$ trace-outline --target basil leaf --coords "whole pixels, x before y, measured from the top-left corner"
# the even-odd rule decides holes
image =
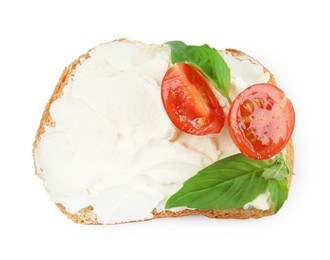
[[[280,181],[287,178],[289,174],[289,169],[284,158],[283,153],[279,153],[275,158],[275,160],[273,164],[269,167],[264,170],[263,177],[267,179],[275,179],[279,181]]]
[[[253,160],[241,154],[237,154],[216,162],[200,171],[194,176],[186,181],[181,189],[167,200],[165,208],[181,207],[184,206],[191,208],[196,208],[202,210],[208,210],[212,209],[221,210],[241,208],[247,203],[252,201],[259,195],[268,189],[274,206],[274,213],[277,213],[284,203],[288,196],[288,179],[289,169],[282,154],[277,155],[274,159],[262,160]]]
[[[276,179],[273,179],[269,180],[269,193],[270,191],[272,201],[274,205],[274,214],[276,214],[280,208],[281,208],[285,201],[288,197],[288,180],[286,179],[284,179],[280,181],[274,180]]]
[[[229,96],[230,82],[230,70],[226,63],[216,49],[212,48],[205,44],[201,46],[186,45],[183,41],[171,41],[164,44],[169,46],[171,50],[171,59],[173,64],[180,62],[187,62],[189,63],[198,70],[203,73],[214,86],[223,96],[227,98],[228,101],[231,105],[231,101]]]
[[[181,189],[171,197],[168,200],[165,207],[169,208],[185,206],[191,208],[195,208],[203,210],[212,209],[223,210],[241,208],[247,203],[254,200],[257,196],[265,191],[268,185],[267,179],[263,178],[262,174],[265,167],[269,167],[271,164],[270,160],[257,161],[247,158],[240,153],[216,162],[202,170],[196,175],[186,181]]]

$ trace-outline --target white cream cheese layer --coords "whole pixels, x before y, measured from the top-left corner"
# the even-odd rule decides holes
[[[152,210],[162,211],[167,199],[182,187],[183,182],[194,175],[200,170],[217,160],[239,152],[230,138],[226,125],[220,134],[200,137],[181,133],[175,142],[168,141],[175,135],[176,131],[165,112],[161,101],[160,86],[163,77],[170,64],[170,52],[167,46],[150,45],[134,42],[113,42],[98,46],[90,52],[90,57],[77,67],[64,89],[62,96],[51,104],[50,114],[56,126],[45,126],[45,132],[41,137],[35,152],[37,171],[43,175],[44,184],[54,202],[62,204],[71,214],[89,205],[93,206],[98,222],[105,224],[141,220],[153,217]],[[229,53],[221,52],[231,70],[232,89],[230,94],[233,99],[241,90],[252,84],[268,82],[270,74],[264,72],[262,66],[242,57],[236,58]],[[266,209],[270,208],[269,193],[264,193],[243,208],[251,208]],[[216,94],[227,115],[229,107],[227,103],[217,92]]]

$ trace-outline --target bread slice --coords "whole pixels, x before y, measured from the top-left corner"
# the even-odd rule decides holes
[[[186,209],[178,211],[174,211],[166,210],[159,212],[154,209],[152,213],[154,218],[146,219],[147,220],[158,218],[173,217],[177,217],[201,214],[211,218],[233,218],[237,219],[258,218],[271,215],[275,212],[273,206],[267,210],[261,210],[252,208],[247,210],[241,209],[226,210],[222,211],[218,210],[208,210]],[[54,126],[55,124],[50,115],[50,105],[63,94],[63,89],[66,85],[70,76],[72,75],[79,64],[80,64],[90,57],[89,52],[90,54],[91,49],[87,53],[82,55],[68,66],[63,72],[57,84],[51,97],[45,107],[33,145],[33,154],[36,173],[43,180],[43,173],[38,169],[35,155],[35,151],[38,145],[40,138],[45,131],[45,126]],[[86,224],[100,224],[97,219],[96,215],[93,211],[93,206],[88,206],[80,210],[75,215],[68,212],[63,205],[57,203],[58,208],[70,219],[77,223]],[[293,170],[294,162],[294,153],[292,140],[291,139],[287,146],[286,151],[285,158],[290,169]],[[239,59],[241,57],[248,59],[252,63],[260,63],[256,60],[242,52],[234,49],[226,49],[225,51],[230,53]],[[273,75],[267,68],[263,66],[264,72],[268,72],[270,76],[268,83],[275,85],[277,85]],[[290,186],[292,175],[290,172],[289,181]],[[118,41],[129,41],[125,39],[119,39]]]

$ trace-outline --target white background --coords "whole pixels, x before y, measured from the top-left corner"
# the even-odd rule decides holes
[[[326,1],[285,1],[285,5],[278,1],[207,1],[171,1],[120,0],[114,1],[0,1],[0,88],[0,132],[0,175],[0,259],[109,259],[299,259],[303,258],[330,259],[329,238],[330,227],[329,220],[330,207],[329,202],[330,171],[329,166],[329,111],[330,43],[329,38],[330,16]],[[74,224],[63,216],[50,200],[39,178],[35,176],[31,151],[35,133],[45,105],[64,67],[81,54],[100,43],[123,37],[158,44],[178,39],[190,44],[201,44],[206,43],[219,49],[230,48],[240,49],[259,60],[275,74],[278,83],[291,99],[296,111],[296,128],[293,136],[295,144],[295,174],[288,200],[278,215],[257,220],[217,220],[199,216],[174,219],[162,219],[140,223],[106,226],[87,226]]]

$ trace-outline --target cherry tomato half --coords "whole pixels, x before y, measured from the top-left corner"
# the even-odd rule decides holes
[[[295,113],[291,101],[287,98],[282,90],[275,86],[268,84],[257,84],[249,87],[240,93],[234,100],[229,112],[228,118],[228,122],[230,134],[234,142],[241,152],[248,157],[257,160],[267,159],[279,153],[286,145],[290,139],[294,128],[295,120]]]
[[[204,135],[214,133],[219,133],[223,127],[225,119],[223,110],[211,88],[206,78],[200,73],[187,63],[177,63],[167,71],[163,79],[161,87],[161,95],[163,104],[168,116],[174,125],[180,130],[189,134],[196,135]]]

